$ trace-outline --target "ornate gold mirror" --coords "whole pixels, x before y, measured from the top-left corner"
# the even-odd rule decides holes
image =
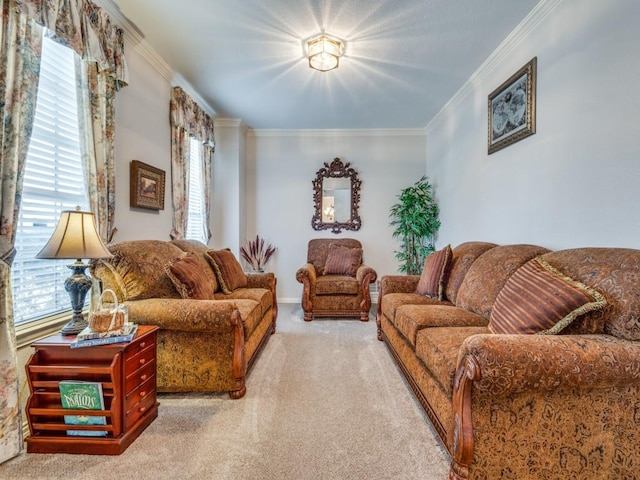
[[[325,162],[323,167],[316,173],[316,179],[312,182],[314,190],[314,203],[315,213],[312,219],[312,226],[314,230],[325,230],[329,229],[334,233],[339,233],[343,230],[359,230],[361,226],[361,220],[359,214],[360,187],[361,183],[355,170],[351,168],[349,163],[344,164],[338,157],[329,164]]]

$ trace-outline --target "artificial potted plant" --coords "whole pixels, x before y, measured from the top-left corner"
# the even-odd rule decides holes
[[[424,176],[411,187],[403,189],[398,197],[399,201],[390,208],[390,225],[394,227],[393,237],[401,239],[400,251],[395,251],[395,257],[400,263],[400,271],[408,274],[417,275],[421,273],[426,256],[435,250],[434,243],[435,237],[441,224],[438,218],[439,208],[434,198],[432,185],[428,182],[428,177]]]
[[[277,248],[269,244],[267,245],[264,239],[256,235],[255,240],[247,241],[246,245],[241,247],[240,250],[241,255],[246,262],[250,265],[253,271],[260,272],[264,272],[264,267],[268,262],[275,252]]]

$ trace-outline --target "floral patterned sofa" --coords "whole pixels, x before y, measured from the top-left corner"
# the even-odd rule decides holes
[[[469,242],[438,253],[441,261],[426,262],[422,276],[382,276],[377,317],[379,339],[384,341],[422,406],[451,458],[450,479],[638,479],[640,447],[640,250],[613,248],[580,248],[553,252],[535,245],[498,245],[482,242]],[[436,279],[428,295],[416,293],[424,278]],[[579,295],[585,300],[571,304]]]
[[[111,289],[128,308],[130,321],[140,324],[157,325],[159,329],[157,352],[157,387],[159,392],[228,391],[232,398],[240,398],[246,393],[245,376],[275,329],[277,313],[276,279],[273,273],[245,274],[229,250],[213,251],[200,242],[182,241],[137,240],[111,244],[107,246],[114,256],[109,259],[93,260],[90,273],[100,282],[103,289]]]

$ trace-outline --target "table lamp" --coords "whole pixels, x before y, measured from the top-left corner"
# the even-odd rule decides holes
[[[36,257],[40,259],[76,259],[75,263],[66,266],[74,272],[65,282],[65,290],[69,293],[73,312],[72,318],[61,330],[61,335],[75,335],[82,331],[88,324],[82,313],[86,295],[92,284],[91,279],[83,272],[90,265],[83,263],[82,259],[89,259],[108,258],[112,256],[100,238],[96,228],[94,213],[81,211],[79,206],[74,210],[63,211],[56,227],[50,239]]]

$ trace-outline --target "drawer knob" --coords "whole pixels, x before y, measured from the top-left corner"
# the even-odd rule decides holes
[[[140,345],[141,348],[144,348],[146,346],[146,342],[141,342]]]
[[[140,376],[140,378],[142,381],[146,380],[148,376],[147,374],[144,374]]]
[[[146,359],[142,358],[139,360],[140,365],[141,365],[145,363],[146,363]]]
[[[147,408],[147,407],[144,406],[140,408],[139,411],[141,412],[145,412]]]

